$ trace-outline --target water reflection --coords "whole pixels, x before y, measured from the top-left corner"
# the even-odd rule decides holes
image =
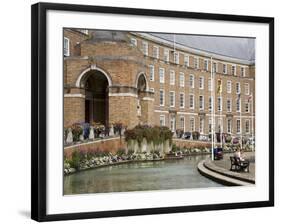
[[[122,164],[114,166],[110,166],[101,168],[88,170],[64,177],[64,194],[100,193],[111,192],[121,192],[134,191],[155,190],[177,189],[192,188],[196,188],[215,187],[222,186],[200,175],[196,168],[199,161],[210,156],[191,156],[185,158],[182,160],[172,160],[152,162],[146,162]]]

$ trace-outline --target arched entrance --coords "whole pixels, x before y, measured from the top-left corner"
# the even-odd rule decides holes
[[[148,106],[146,105],[145,104],[144,99],[146,95],[147,87],[148,89],[147,82],[145,75],[142,73],[138,76],[137,83],[137,115],[139,120],[139,124],[147,124],[147,111],[144,109]]]
[[[85,122],[89,123],[96,122],[100,123],[107,126],[108,124],[108,107],[109,109],[108,100],[108,89],[109,83],[107,78],[101,71],[97,70],[90,70],[84,74],[81,80],[80,87],[85,89]]]

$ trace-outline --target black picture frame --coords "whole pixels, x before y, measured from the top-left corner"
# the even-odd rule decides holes
[[[31,50],[32,68],[32,85],[31,125],[32,129],[31,138],[32,147],[31,162],[31,172],[32,176],[31,185],[31,218],[38,221],[72,220],[77,219],[108,217],[142,215],[201,211],[230,209],[274,206],[274,18],[268,17],[260,17],[233,15],[202,13],[175,11],[170,11],[132,8],[107,7],[97,6],[66,4],[43,3],[32,4],[32,15],[31,19],[32,31],[32,46]],[[46,85],[46,25],[46,14],[48,10],[58,10],[78,12],[88,12],[133,15],[178,18],[184,18],[240,22],[249,22],[265,24],[269,24],[269,119],[268,123],[269,127],[269,179],[269,200],[263,201],[236,203],[230,203],[207,205],[166,207],[107,211],[77,213],[47,215],[46,210],[46,175],[46,146],[47,142],[46,133],[47,124]]]

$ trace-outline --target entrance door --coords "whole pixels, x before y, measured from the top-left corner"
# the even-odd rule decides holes
[[[86,123],[90,123],[90,100],[85,100],[85,121]]]

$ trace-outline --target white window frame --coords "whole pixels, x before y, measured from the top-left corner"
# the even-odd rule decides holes
[[[241,112],[241,98],[237,98],[236,101],[236,112]],[[239,110],[238,108],[239,105]],[[239,103],[238,104],[238,102],[239,102]]]
[[[250,121],[251,120],[247,119],[245,121],[245,133],[248,134],[250,133]],[[248,124],[248,131],[247,128],[247,122]]]
[[[184,55],[184,65],[185,67],[189,67],[189,55]]]
[[[180,108],[185,108],[185,93],[184,92],[180,92],[179,96],[179,100]],[[181,95],[182,97],[182,102],[181,99]]]
[[[170,80],[169,78],[170,82],[169,81],[170,85],[175,85],[175,77],[176,79],[175,75],[176,77],[175,72],[174,70],[170,70]]]
[[[204,96],[203,95],[199,95],[199,110],[204,110]],[[201,100],[202,98],[202,102]]]
[[[165,69],[163,68],[159,68],[159,83],[165,83]]]
[[[219,96],[218,98],[217,96],[217,102],[218,108],[217,106],[217,111],[222,111],[223,109],[223,97]]]
[[[238,119],[236,121],[236,133],[239,134],[241,133],[241,121],[242,120]],[[238,123],[239,123],[239,130],[238,127]],[[239,121],[239,122],[238,122],[238,121]]]
[[[231,80],[227,80],[227,93],[231,93],[232,91],[232,81]]]
[[[250,104],[247,99],[245,102],[245,111],[246,113],[250,113]]]
[[[213,62],[213,72],[216,73],[217,73],[218,69],[218,66],[217,68],[218,64],[217,62]]]
[[[159,92],[159,105],[161,106],[165,106],[165,93],[164,89],[160,89]],[[162,97],[163,99],[161,104],[161,92],[163,94]]]
[[[175,132],[176,126],[175,128],[176,124],[176,118],[175,117],[171,117],[170,120],[170,128],[172,132]]]
[[[177,64],[179,64],[179,59],[180,55],[179,57],[179,52],[175,52],[177,51],[173,52],[174,59],[174,63]]]
[[[153,46],[152,55],[154,58],[159,59],[159,47],[157,46]],[[156,55],[155,52],[155,48],[156,50]]]
[[[195,131],[195,118],[194,117],[190,117],[190,131],[193,132]]]
[[[230,134],[232,133],[232,119],[228,118],[227,121],[227,133]]]
[[[199,116],[199,132],[200,134],[204,134],[204,122],[205,124],[204,120],[205,120],[203,117]]]
[[[199,57],[194,57],[194,67],[195,69],[199,69]]]
[[[240,70],[241,74],[241,77],[245,77],[245,67],[241,66]]]
[[[232,99],[228,98],[227,101],[227,112],[232,112]],[[229,106],[229,107],[228,108],[228,106]]]
[[[175,91],[170,91],[169,94],[169,106],[171,107],[175,107]]]
[[[204,89],[204,76],[200,76],[199,79],[199,89]]]
[[[144,55],[148,56],[148,42],[146,41],[142,41],[142,51]]]
[[[235,87],[236,94],[240,94],[241,92],[241,86],[240,82],[236,82]],[[237,84],[238,84],[238,85],[237,86]],[[237,89],[237,87],[238,87],[238,88]]]
[[[137,46],[137,39],[135,38],[130,38],[130,41],[133,46]]]
[[[231,75],[236,76],[236,65],[231,65]]]
[[[189,86],[190,88],[194,88],[195,85],[194,84],[195,81],[193,80],[195,79],[193,74],[190,74],[189,77]],[[191,79],[192,77],[192,81]],[[192,82],[192,83],[191,84],[191,82]]]
[[[189,94],[189,107],[190,109],[194,109],[195,107],[194,94]],[[192,106],[191,103],[191,101],[192,102]],[[191,100],[192,97],[192,101]]]
[[[227,64],[223,63],[223,74],[227,74]]]
[[[179,85],[180,87],[184,87],[185,85],[185,76],[183,72],[180,72],[179,75]]]
[[[245,95],[249,95],[250,93],[250,84],[249,83],[245,83],[244,85],[245,91]]]
[[[149,77],[150,81],[154,81],[155,77],[153,76],[155,76],[154,72],[155,74],[154,65],[149,65]]]
[[[64,56],[70,56],[70,39],[66,37],[64,37]],[[66,40],[66,44],[65,42]]]
[[[164,48],[163,59],[165,62],[169,62],[169,49],[168,48]]]
[[[162,126],[165,126],[165,115],[160,115],[159,118],[159,125]],[[161,125],[161,119],[163,122],[163,124]]]
[[[179,121],[179,125],[181,129],[185,132],[185,117],[184,116],[180,116]]]
[[[208,71],[208,66],[209,62],[208,59],[204,59],[204,70],[207,71]]]
[[[213,97],[211,96],[209,96],[208,103],[208,110],[211,111],[213,110]],[[211,100],[211,101],[210,102],[210,100]]]

